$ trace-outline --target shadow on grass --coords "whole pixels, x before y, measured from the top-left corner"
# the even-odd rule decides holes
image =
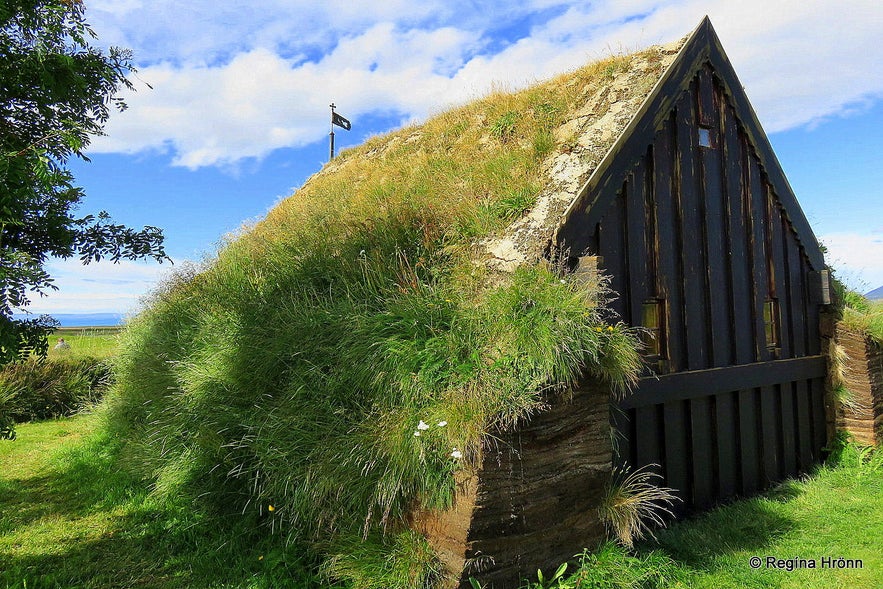
[[[109,589],[127,587],[159,588],[308,587],[321,586],[297,550],[283,547],[283,539],[241,514],[209,516],[181,506],[161,504],[150,497],[145,484],[116,467],[117,444],[100,434],[54,456],[51,463],[58,466],[29,477],[0,480],[0,588],[60,588]]]
[[[797,523],[776,506],[798,498],[805,491],[797,481],[787,480],[759,495],[746,498],[736,498],[731,502],[673,523],[668,528],[656,531],[656,542],[645,542],[638,548],[641,553],[662,550],[677,562],[692,568],[710,570],[717,569],[719,558],[740,552],[763,553],[783,536],[796,529]]]
[[[21,510],[14,518],[23,538],[44,532],[41,523],[52,520],[53,530],[66,529],[64,533],[47,544],[26,546],[26,550],[18,551],[14,545],[7,554],[0,553],[0,586],[8,588],[57,588],[110,589],[128,587],[160,588],[281,587],[318,587],[312,568],[300,560],[298,551],[285,548],[281,538],[239,518],[206,517],[201,514],[153,506],[136,498],[127,505],[118,505],[104,512],[96,505],[91,516],[80,517],[84,504],[62,516],[57,508],[32,508]],[[40,488],[46,482],[42,480],[33,487],[23,487],[21,497]],[[89,529],[98,520],[97,528],[76,531],[80,524]]]
[[[44,518],[51,517],[73,518],[86,516],[146,493],[137,480],[113,466],[115,444],[100,436],[84,441],[82,445],[58,454],[52,461],[59,466],[30,477],[0,479],[0,504],[4,505],[4,512],[1,520],[4,534],[31,525]]]
[[[236,530],[216,526],[211,530],[181,527],[177,528],[161,525],[168,522],[167,514],[158,511],[146,512],[115,519],[113,527],[107,534],[86,540],[73,538],[69,543],[54,546],[51,553],[4,556],[5,566],[0,575],[0,584],[8,588],[48,588],[119,589],[132,587],[166,589],[185,587],[197,589],[247,587],[256,589],[274,587],[308,588],[321,586],[297,558],[285,558],[281,552],[261,554],[270,542],[252,541],[242,536],[223,539],[223,532],[235,534]]]

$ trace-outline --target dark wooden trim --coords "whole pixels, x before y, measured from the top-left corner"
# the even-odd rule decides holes
[[[796,418],[795,395],[796,382],[782,384],[780,388],[781,414],[781,424],[783,468],[786,476],[790,476],[799,471],[799,459],[797,445],[797,429],[799,425]]]
[[[824,355],[755,363],[736,366],[684,372],[640,379],[635,392],[620,402],[621,408],[633,408],[641,406],[702,397],[717,392],[735,391],[825,377],[826,371],[826,363]]]
[[[713,395],[689,400],[692,455],[693,487],[693,507],[700,509],[704,509],[710,506],[715,499],[717,488],[717,469],[715,463],[717,448],[713,426],[715,422],[713,400]]]
[[[590,225],[601,221],[610,204],[610,197],[617,192],[615,186],[619,184],[634,164],[644,153],[647,145],[651,144],[656,131],[670,115],[675,103],[690,83],[694,74],[708,58],[710,21],[706,18],[693,32],[668,69],[658,81],[648,97],[581,189],[577,197],[562,217],[559,229],[565,225],[574,211],[585,209],[588,216],[579,220]],[[590,203],[584,202],[589,198],[593,198]]]
[[[734,106],[735,112],[756,152],[762,168],[784,209],[801,243],[804,252],[814,270],[824,269],[825,264],[818,242],[790,186],[741,84],[707,16],[694,31],[615,143],[607,153],[562,217],[552,241],[558,243],[569,231],[564,229],[574,211],[586,211],[578,217],[580,225],[591,226],[600,221],[618,192],[619,187],[638,159],[642,157],[658,129],[667,118],[682,92],[688,88],[694,76],[706,63],[710,64],[721,81],[723,90]]]

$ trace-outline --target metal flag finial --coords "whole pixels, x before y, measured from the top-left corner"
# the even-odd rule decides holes
[[[335,112],[336,105],[332,102],[330,105],[331,111],[331,120],[330,143],[330,157],[329,162],[334,156],[334,126],[337,125],[347,130],[351,130],[351,122],[347,119]]]

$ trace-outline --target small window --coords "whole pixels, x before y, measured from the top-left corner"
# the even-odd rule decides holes
[[[705,127],[699,127],[698,134],[699,146],[709,148],[713,148],[712,133],[712,129]]]
[[[764,322],[767,348],[774,349],[778,347],[779,343],[779,322],[778,301],[775,299],[769,299],[764,304]]]
[[[663,301],[658,299],[645,301],[642,306],[642,318],[641,325],[645,328],[644,337],[645,353],[648,358],[655,359],[663,357],[663,343],[664,331],[663,327],[664,319],[664,312]]]

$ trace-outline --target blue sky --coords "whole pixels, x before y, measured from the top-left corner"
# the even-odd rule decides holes
[[[260,3],[225,0],[178,2],[167,0],[86,0],[87,16],[101,43],[132,48],[139,71],[132,79],[138,91],[126,97],[130,109],[111,118],[104,137],[93,139],[90,163],[74,162],[73,171],[87,194],[82,213],[109,210],[115,219],[131,226],[155,225],[164,229],[168,254],[178,263],[210,256],[223,237],[260,216],[318,171],[327,158],[329,102],[353,122],[353,131],[336,130],[337,146],[343,148],[479,96],[496,86],[514,89],[608,55],[679,39],[709,14],[817,236],[830,248],[829,261],[850,284],[863,291],[883,285],[883,48],[883,4],[877,0],[834,1],[790,0],[688,0],[681,2],[646,0],[583,2],[544,0],[470,2],[446,0],[390,0],[383,2],[266,0]],[[56,260],[49,265],[61,290],[32,300],[31,311],[53,313],[130,312],[169,267],[146,263],[79,265],[76,260]]]

